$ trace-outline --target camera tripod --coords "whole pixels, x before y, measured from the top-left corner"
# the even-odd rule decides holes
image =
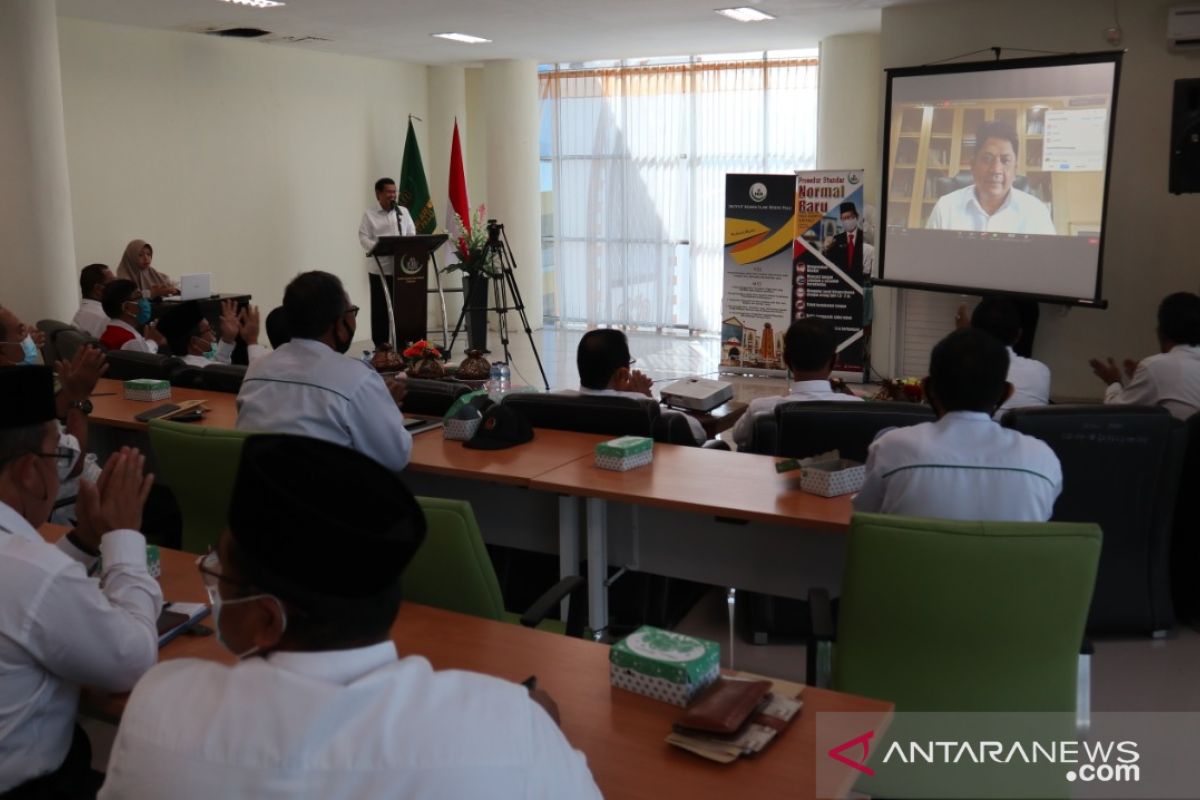
[[[488,219],[487,226],[489,236],[484,255],[484,263],[491,265],[493,271],[489,276],[492,286],[494,305],[488,306],[485,295],[483,307],[472,304],[476,301],[468,293],[464,293],[464,304],[454,329],[448,350],[452,351],[468,313],[475,311],[495,311],[498,315],[498,327],[505,363],[511,363],[508,328],[508,312],[513,309],[518,313],[522,326],[531,346],[545,389],[549,392],[549,385],[539,353],[532,336],[532,332],[520,291],[515,278],[514,271],[517,265],[512,255],[503,226],[494,219]],[[509,306],[510,293],[514,305]]]

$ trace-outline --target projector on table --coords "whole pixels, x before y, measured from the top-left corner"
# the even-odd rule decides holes
[[[714,409],[732,398],[732,387],[730,383],[710,379],[688,378],[676,381],[661,390],[661,401],[669,405],[690,410],[705,412]]]

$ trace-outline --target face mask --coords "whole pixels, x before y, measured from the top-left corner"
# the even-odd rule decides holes
[[[143,325],[149,322],[152,313],[150,301],[146,298],[143,297],[138,300],[138,308],[137,323]]]
[[[858,219],[849,219],[847,220],[842,220],[842,225],[845,231],[849,233],[853,232],[857,229],[858,225]]]
[[[27,335],[21,342],[23,357],[22,363],[26,365],[32,365],[37,363],[38,357],[38,349],[31,336]]]
[[[344,354],[348,352],[352,343],[353,335],[348,336],[344,342],[342,340],[335,326],[335,336],[336,346],[335,348],[338,353]]]
[[[202,357],[210,361],[216,360],[217,354],[217,343],[215,339],[211,344],[208,350],[201,354]],[[204,343],[204,339],[201,337],[194,337],[194,340]]]
[[[218,642],[227,650],[233,653],[239,661],[257,653],[259,649],[257,645],[239,653],[233,651],[222,635],[220,624],[220,611],[225,606],[234,605],[264,598],[271,598],[279,607],[283,622],[283,629],[280,636],[287,628],[286,611],[281,601],[273,595],[262,593],[243,598],[225,600],[221,598],[219,592],[211,592],[210,597],[212,608],[213,624]]]

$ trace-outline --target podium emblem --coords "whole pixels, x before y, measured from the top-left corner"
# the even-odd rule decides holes
[[[401,270],[405,275],[412,276],[419,275],[424,265],[421,260],[413,256],[404,256],[400,265]]]

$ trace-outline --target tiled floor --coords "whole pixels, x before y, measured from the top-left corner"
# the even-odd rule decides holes
[[[1135,639],[1097,641],[1093,667],[1093,708],[1098,711],[1133,710],[1179,710],[1200,711],[1200,631],[1184,626],[1167,640]],[[669,333],[628,332],[632,352],[639,368],[661,384],[680,377],[717,374],[719,343],[716,335],[693,337]],[[750,645],[737,636],[734,646],[734,664],[740,669],[802,681],[804,674],[804,646],[792,644]],[[573,388],[578,385],[573,356],[583,329],[548,329],[533,333],[552,388]],[[713,590],[682,622],[680,630],[720,641],[727,651],[729,639],[727,607],[723,590]],[[783,379],[732,377],[736,400],[747,401],[754,397],[783,393],[787,388]],[[537,371],[529,343],[523,332],[509,341],[515,363],[514,379],[524,376],[524,383],[537,385]]]

